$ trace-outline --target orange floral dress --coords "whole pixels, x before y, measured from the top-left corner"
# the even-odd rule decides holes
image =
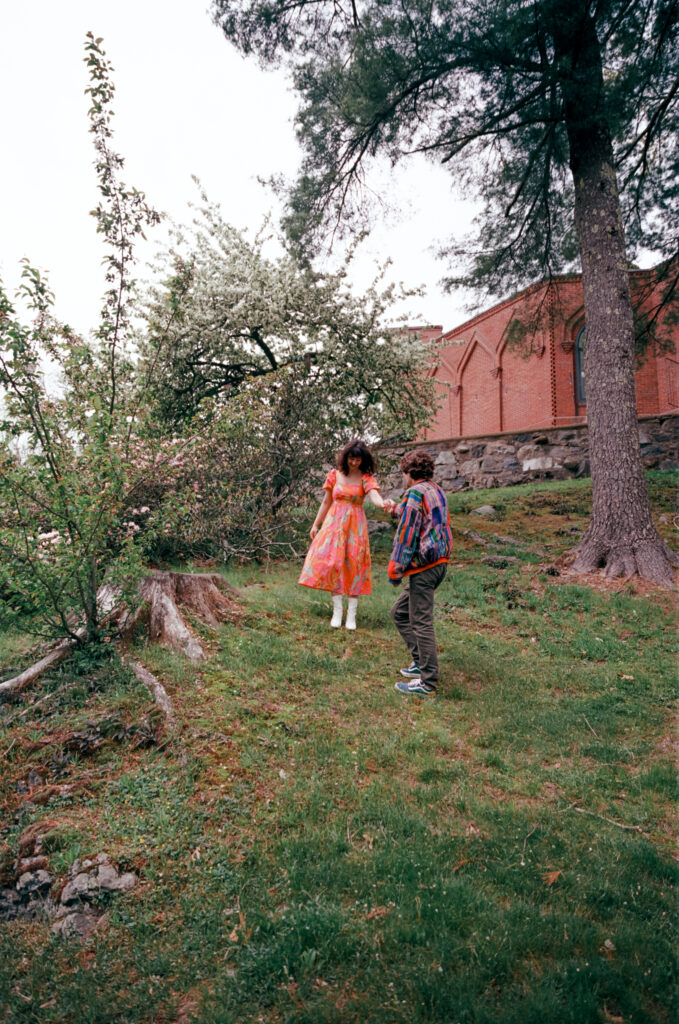
[[[366,496],[371,490],[380,489],[377,480],[371,474],[364,474],[358,484],[339,483],[336,469],[329,472],[323,485],[324,489],[331,492],[333,500],[319,531],[310,545],[298,583],[304,586],[354,597],[371,594],[371,560],[366,516],[362,506]]]

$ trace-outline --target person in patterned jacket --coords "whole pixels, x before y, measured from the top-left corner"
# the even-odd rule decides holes
[[[436,693],[439,671],[433,620],[434,593],[445,577],[452,544],[449,513],[446,497],[442,490],[432,482],[435,461],[425,450],[415,450],[403,456],[400,466],[407,489],[404,499],[390,509],[399,519],[388,569],[389,581],[395,585],[407,580],[404,591],[391,609],[391,616],[412,657],[411,666],[400,671],[406,680],[395,684],[397,691],[424,696]]]

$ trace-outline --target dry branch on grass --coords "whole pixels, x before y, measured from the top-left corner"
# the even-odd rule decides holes
[[[61,641],[51,652],[18,675],[0,684],[0,697],[19,690],[28,685],[49,669],[59,664],[69,656],[73,649],[75,642],[69,639]]]

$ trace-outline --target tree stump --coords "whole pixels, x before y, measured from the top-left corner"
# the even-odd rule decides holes
[[[169,646],[183,653],[192,661],[199,661],[204,655],[200,643],[187,626],[181,611],[181,605],[214,629],[222,622],[237,622],[242,613],[237,602],[238,591],[227,583],[217,573],[201,574],[187,574],[155,570],[142,581],[140,589],[142,604],[123,626],[123,635],[129,635],[140,621],[148,620],[148,631],[151,639]]]

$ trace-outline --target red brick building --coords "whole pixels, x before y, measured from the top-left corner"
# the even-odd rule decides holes
[[[422,330],[423,340],[440,339],[439,362],[433,373],[442,403],[436,416],[420,440],[431,441],[555,427],[566,427],[587,422],[586,387],[582,362],[582,345],[586,334],[581,277],[573,275],[560,277],[531,287],[442,335],[440,327]],[[656,415],[679,412],[679,327],[664,309],[657,315],[658,335],[666,344],[648,346],[636,369],[636,390],[639,416]],[[653,317],[660,296],[656,270],[631,272],[631,284],[634,307],[639,316]]]

